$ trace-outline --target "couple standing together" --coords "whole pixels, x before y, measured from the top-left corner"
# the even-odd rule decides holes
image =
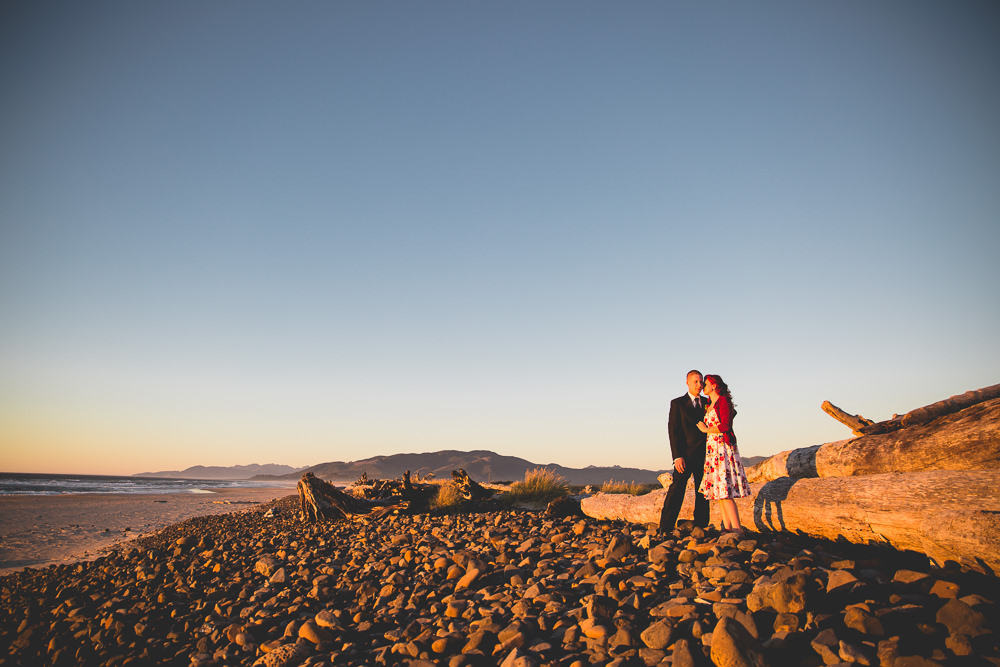
[[[693,476],[695,484],[694,524],[703,527],[708,526],[710,513],[709,500],[719,500],[722,529],[742,533],[738,510],[734,498],[750,496],[750,488],[738,450],[732,424],[735,411],[729,389],[720,376],[711,374],[703,377],[699,371],[691,370],[686,377],[688,393],[671,401],[669,414],[668,429],[674,469],[661,514],[659,529],[662,534],[673,529],[684,500],[688,479]]]

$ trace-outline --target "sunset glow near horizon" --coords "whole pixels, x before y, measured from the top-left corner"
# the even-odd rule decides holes
[[[292,3],[174,2],[4,3],[0,20],[0,471],[109,474],[262,463],[302,466],[408,452],[484,449],[541,463],[668,469],[667,408],[692,368],[721,375],[733,388],[740,450],[751,457],[850,437],[850,431],[820,410],[823,400],[877,421],[1000,380],[1000,75],[1000,9],[991,2],[777,3],[433,2],[303,2]]]

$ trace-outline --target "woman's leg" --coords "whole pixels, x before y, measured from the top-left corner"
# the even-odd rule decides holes
[[[722,523],[722,530],[733,530],[733,525],[731,519],[730,521],[729,509],[726,505],[726,498],[719,498],[719,519]]]
[[[738,509],[735,502],[732,498],[720,500],[721,508],[721,513],[724,517],[723,521],[728,529],[738,532],[742,532]]]

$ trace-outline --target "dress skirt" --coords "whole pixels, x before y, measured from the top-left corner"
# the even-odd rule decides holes
[[[707,499],[714,500],[751,496],[751,492],[741,457],[735,445],[725,444],[723,434],[709,434],[707,438],[705,463],[703,479],[699,490]],[[708,427],[719,426],[719,420],[714,408],[706,414],[705,423]]]

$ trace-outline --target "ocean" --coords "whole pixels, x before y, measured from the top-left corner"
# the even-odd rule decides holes
[[[0,472],[0,495],[30,496],[35,495],[100,494],[155,494],[178,493],[211,493],[220,489],[262,488],[280,486],[295,487],[295,482],[278,481],[270,482],[243,480],[216,480],[84,475],[71,475]]]

